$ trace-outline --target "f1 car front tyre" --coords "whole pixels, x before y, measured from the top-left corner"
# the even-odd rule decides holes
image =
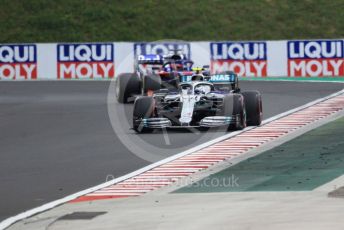
[[[135,74],[131,73],[124,73],[119,75],[118,75],[116,79],[116,97],[118,102],[121,103],[128,103],[128,99],[131,95],[136,94],[140,94],[140,81],[139,77]]]
[[[134,103],[133,118],[133,128],[136,132],[141,133],[146,133],[151,132],[154,130],[143,126],[145,125],[143,124],[144,123],[139,121],[142,119],[147,118],[151,118],[153,115],[154,110],[155,106],[155,101],[153,97],[147,96],[141,96],[136,99]]]
[[[242,94],[244,98],[246,111],[247,123],[248,126],[257,126],[261,124],[262,120],[262,103],[261,94],[257,91],[245,91],[247,92],[242,92]]]
[[[246,116],[244,100],[243,96],[239,94],[232,94],[230,95],[226,95],[223,100],[223,115],[226,116],[234,117],[238,118],[237,122],[233,125],[229,125],[228,129],[233,129],[240,130],[245,128],[246,126]]]

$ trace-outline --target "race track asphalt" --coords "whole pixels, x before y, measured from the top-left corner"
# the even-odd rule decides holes
[[[152,134],[136,135],[130,128],[128,122],[133,105],[119,105],[113,99],[113,94],[109,82],[71,82],[0,82],[0,221],[18,213],[103,182],[107,179],[120,176],[147,165],[152,161],[158,160],[190,148],[222,134],[215,132],[198,133],[182,130],[173,130],[166,132],[157,132]],[[241,83],[241,89],[246,90],[258,89],[262,94],[265,119],[304,104],[308,102],[343,89],[343,84],[335,83],[275,82],[246,81]],[[116,123],[114,117],[118,112],[110,111],[115,108],[123,111],[124,123]],[[134,146],[150,154],[141,155],[134,151]]]

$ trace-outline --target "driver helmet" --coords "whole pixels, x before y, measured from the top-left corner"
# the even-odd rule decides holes
[[[165,65],[164,68],[165,71],[169,72],[174,70],[175,71],[183,71],[183,65],[182,63],[178,63],[172,62],[172,63]]]

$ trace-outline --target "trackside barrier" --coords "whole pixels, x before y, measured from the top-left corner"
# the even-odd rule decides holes
[[[181,41],[175,42],[171,41],[151,43],[139,42],[69,43],[5,44],[0,44],[0,80],[18,81],[27,80],[107,80],[112,79],[120,73],[133,71],[134,57],[141,54],[168,54],[170,50],[175,49],[181,50],[187,57],[192,59],[197,66],[209,65],[213,71],[233,70],[241,76],[260,77],[268,76],[273,77],[310,77],[333,76],[344,76],[344,44],[343,39],[334,39],[332,40],[297,40],[265,41],[220,41],[190,42]]]

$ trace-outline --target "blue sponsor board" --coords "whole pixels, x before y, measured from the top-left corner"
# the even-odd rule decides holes
[[[339,58],[343,58],[343,40],[303,40],[299,41],[287,41],[288,49],[288,59],[320,59]]]
[[[267,60],[266,50],[267,50],[266,42],[216,42],[210,43],[211,55],[211,60]]]
[[[30,44],[26,45],[0,45],[0,63],[36,63],[37,61],[37,50],[36,45]]]

